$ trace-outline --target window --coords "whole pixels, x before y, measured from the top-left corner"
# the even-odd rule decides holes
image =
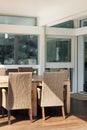
[[[87,18],[80,20],[80,27],[84,27],[87,26]]]
[[[71,21],[66,21],[66,22],[54,25],[52,27],[65,28],[74,28],[74,24],[73,20],[69,20]]]
[[[18,25],[22,25],[35,26],[37,25],[37,21],[35,17],[29,17],[15,16],[0,16],[0,24],[9,24]]]
[[[33,65],[38,64],[38,36],[34,35],[22,35],[6,34],[0,34],[0,63],[3,64],[9,65],[16,64],[28,64]]]
[[[47,38],[47,62],[70,62],[71,60],[71,39],[63,38]]]

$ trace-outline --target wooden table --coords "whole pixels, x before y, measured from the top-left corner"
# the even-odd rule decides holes
[[[37,86],[41,85],[39,86],[41,86],[42,80],[42,76],[33,76],[32,81],[32,91],[33,89],[32,93],[33,91],[32,95],[33,99],[32,97],[32,106],[33,116],[37,116]],[[65,96],[66,104],[66,112],[69,113],[70,113],[70,81],[69,80],[65,80],[64,85],[65,90],[66,88],[66,98]],[[0,89],[4,88],[8,88],[8,76],[0,76]]]

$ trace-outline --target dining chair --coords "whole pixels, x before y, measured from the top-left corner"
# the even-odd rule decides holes
[[[0,88],[0,114],[2,114],[2,93]]]
[[[69,77],[68,78],[69,75],[69,70],[67,69],[60,69],[60,71],[65,73],[67,80]]]
[[[50,72],[58,72],[60,70],[57,68],[50,68]]]
[[[52,68],[51,67],[50,72],[64,72],[67,80],[69,77],[69,70],[64,68]]]
[[[29,115],[31,123],[32,121],[32,98],[31,93],[32,89],[31,91],[32,81],[32,73],[30,72],[25,72],[27,73],[23,72],[19,73],[14,72],[16,73],[9,73],[9,79],[8,88],[7,92],[6,89],[2,89],[2,106],[7,110],[8,114],[8,124],[11,124],[11,110],[24,109],[29,109]]]
[[[32,72],[33,68],[32,70],[32,67],[18,67],[18,72]]]
[[[2,76],[6,75],[6,68],[4,67],[0,67],[0,76]],[[2,104],[2,97],[1,88],[0,91],[0,110],[2,115],[4,114],[2,114],[4,110],[3,111]]]
[[[18,69],[16,68],[10,68],[6,69],[6,73],[8,76],[10,72],[18,72]]]
[[[2,76],[6,75],[6,68],[5,67],[1,67],[0,70],[0,76]]]
[[[64,105],[63,88],[65,77],[64,72],[45,72],[43,75],[42,87],[41,94],[41,98],[39,106],[40,105],[42,109],[42,117],[45,121],[45,107],[60,106],[62,107],[62,114],[65,119],[65,112]]]

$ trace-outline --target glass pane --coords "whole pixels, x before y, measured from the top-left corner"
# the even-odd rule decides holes
[[[61,39],[52,38],[48,38],[47,41],[47,62],[70,62],[71,60],[71,39],[67,39],[63,38]]]
[[[0,34],[0,64],[7,64],[7,63],[11,64],[9,63],[13,64],[14,60],[13,61],[14,53],[14,44],[13,44],[11,39],[5,39],[5,35],[4,34]]]
[[[36,18],[34,17],[28,17],[14,16],[0,16],[0,24],[8,24],[21,25],[35,26],[37,25],[36,20]]]
[[[82,27],[87,26],[87,18],[85,19],[80,20],[80,27]]]
[[[65,28],[74,28],[74,24],[73,20],[72,20],[62,23],[54,25],[52,27]]]
[[[38,36],[34,35],[22,35],[6,34],[0,34],[0,63],[3,64],[27,64],[34,65],[38,64]]]

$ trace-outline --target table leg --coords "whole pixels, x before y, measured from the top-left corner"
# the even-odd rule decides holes
[[[37,83],[35,82],[33,83],[32,84],[32,113],[33,117],[36,117],[37,115]]]
[[[67,113],[70,113],[70,81],[68,81],[67,84]]]

